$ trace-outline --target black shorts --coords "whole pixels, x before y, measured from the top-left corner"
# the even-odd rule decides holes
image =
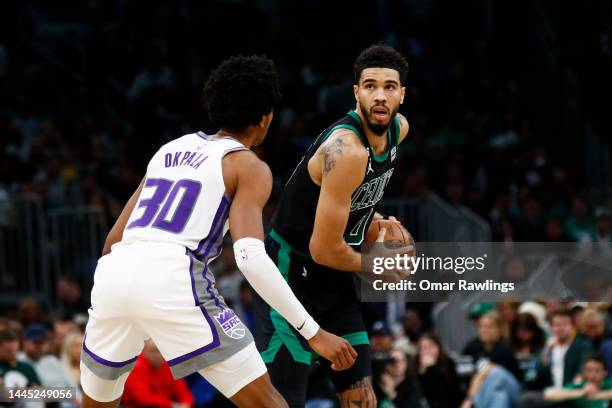
[[[354,382],[371,375],[369,352],[369,341],[362,316],[353,273],[334,270],[317,264],[307,255],[296,251],[273,230],[265,239],[266,252],[276,264],[298,299],[322,328],[346,339],[354,346],[359,346],[357,363],[350,369],[340,373],[330,370],[331,378],[336,386],[336,391],[341,392]],[[288,400],[286,393],[305,393],[305,384],[308,376],[296,375],[298,371],[309,367],[312,361],[318,357],[309,347],[307,341],[275,310],[270,307],[255,293],[255,334],[256,344],[265,362],[269,367],[272,382]]]

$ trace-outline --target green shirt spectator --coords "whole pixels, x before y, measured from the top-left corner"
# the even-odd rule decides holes
[[[577,382],[567,384],[561,389],[556,389],[552,388],[547,390],[544,395],[545,400],[551,402],[572,401],[576,408],[607,408],[610,406],[609,401],[612,400],[612,380],[607,378],[608,372],[601,354],[597,353],[593,353],[587,357],[583,366],[581,374],[581,380]]]
[[[609,408],[609,400],[595,399],[587,399],[584,395],[578,399],[574,401],[576,408]],[[600,391],[612,391],[612,379],[605,379],[601,384],[599,388]],[[584,389],[588,383],[585,381],[581,381],[583,382],[572,384],[568,384],[564,389]]]
[[[17,335],[13,332],[9,330],[2,330],[0,333],[0,377],[3,381],[5,387],[23,387],[41,384],[40,380],[34,369],[30,364],[23,362],[17,361],[17,355],[19,348],[19,341]]]

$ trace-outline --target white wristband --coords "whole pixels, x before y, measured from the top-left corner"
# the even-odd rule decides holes
[[[237,240],[233,245],[236,264],[253,288],[262,298],[267,303],[279,313],[307,340],[311,338],[317,333],[319,326],[308,313],[296,297],[276,266],[266,253],[264,243],[258,239],[248,237]]]
[[[314,336],[318,331],[320,327],[314,319],[310,316],[308,316],[305,321],[301,326],[296,327],[296,328],[304,338],[308,340]]]

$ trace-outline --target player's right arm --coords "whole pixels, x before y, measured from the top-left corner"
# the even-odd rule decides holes
[[[365,174],[368,158],[367,152],[354,133],[348,130],[343,129],[333,132],[321,146],[309,164],[309,171],[315,182],[320,181],[320,193],[316,211],[314,226],[309,246],[309,251],[315,262],[337,270],[359,272],[361,268],[361,255],[347,244],[344,238],[344,233],[349,218],[352,194],[362,182]]]
[[[306,338],[313,350],[332,362],[332,368],[339,370],[347,369],[354,363],[357,353],[347,341],[320,328],[296,297],[276,266],[267,254],[262,240],[264,235],[262,216],[263,209],[268,200],[272,187],[272,175],[267,165],[249,151],[239,151],[226,156],[223,160],[224,181],[228,195],[233,196],[229,214],[230,229],[234,245],[234,253],[237,265],[255,291],[299,332]]]
[[[104,244],[102,255],[106,255],[111,252],[111,246],[122,240],[123,232],[130,216],[134,208],[137,203],[144,184],[145,179],[143,179],[138,187],[126,204],[118,218],[108,234]]]

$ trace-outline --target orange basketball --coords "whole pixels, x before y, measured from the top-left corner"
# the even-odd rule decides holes
[[[381,219],[379,220],[373,220],[370,225],[364,237],[364,242],[369,243],[375,242],[378,236],[380,229],[386,228],[386,231],[384,240],[387,245],[396,246],[402,246],[405,244],[414,244],[414,240],[412,236],[399,222],[389,220]]]

